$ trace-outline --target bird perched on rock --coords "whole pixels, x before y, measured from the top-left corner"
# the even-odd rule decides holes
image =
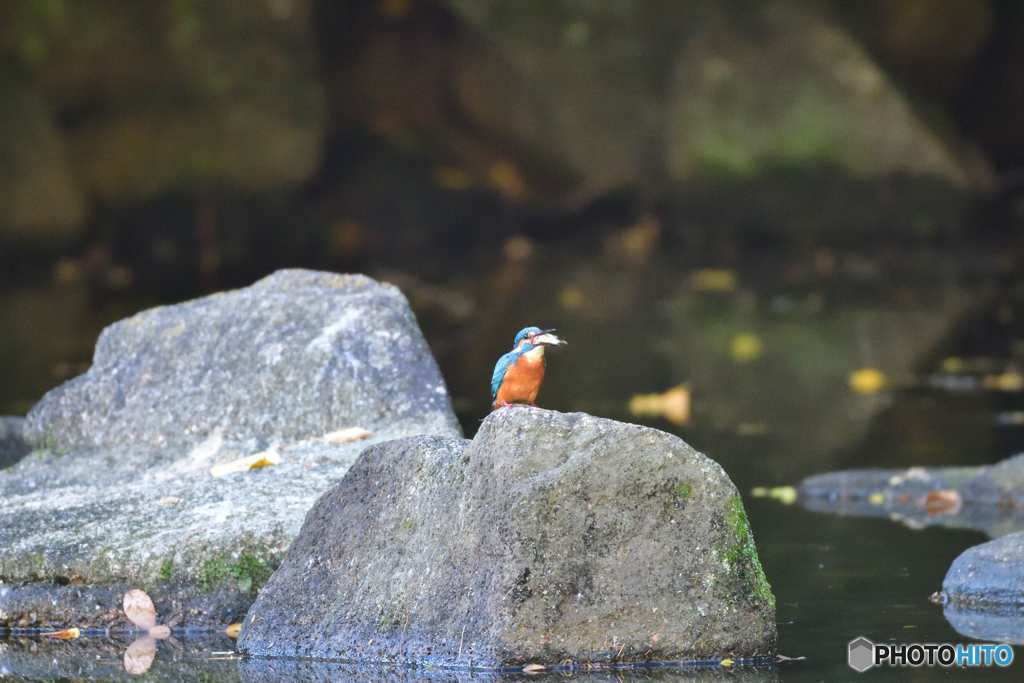
[[[544,377],[546,364],[545,355],[545,347],[563,345],[567,343],[554,335],[554,329],[544,330],[535,326],[530,326],[519,331],[514,340],[513,349],[499,358],[492,375],[491,388],[492,410],[518,403],[534,405]]]

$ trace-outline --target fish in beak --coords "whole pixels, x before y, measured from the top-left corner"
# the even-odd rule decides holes
[[[568,343],[552,333],[556,331],[554,329],[550,329],[543,331],[532,339],[532,343],[536,345],[550,345],[552,346],[565,345]]]

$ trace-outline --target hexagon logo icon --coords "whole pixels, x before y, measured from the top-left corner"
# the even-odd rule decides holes
[[[854,670],[859,673],[866,671],[874,666],[874,644],[865,637],[861,636],[849,642],[848,647],[848,665]]]

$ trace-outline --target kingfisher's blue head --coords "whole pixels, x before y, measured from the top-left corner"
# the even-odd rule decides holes
[[[535,326],[528,326],[519,331],[515,337],[513,347],[515,349],[519,348],[524,342],[533,345],[558,345],[567,343],[553,334],[554,328],[545,330]]]

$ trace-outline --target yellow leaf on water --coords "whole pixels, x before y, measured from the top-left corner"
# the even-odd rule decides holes
[[[884,373],[874,368],[861,368],[850,373],[848,381],[850,388],[857,393],[868,395],[877,393],[883,389],[887,383],[887,379]]]
[[[963,359],[958,357],[948,357],[942,360],[941,367],[943,372],[955,374],[963,371],[965,365]]]
[[[80,638],[80,630],[76,627],[72,627],[70,628],[51,632],[41,633],[40,636],[50,637],[63,640],[70,640]]]
[[[727,269],[706,268],[694,271],[690,276],[690,288],[694,291],[712,293],[727,293],[735,291],[737,287],[737,279],[734,271]]]
[[[221,477],[229,474],[249,471],[281,463],[281,457],[276,448],[271,448],[265,451],[231,461],[227,463],[218,464],[211,468],[210,474],[215,477]]]
[[[769,487],[761,486],[751,488],[751,496],[755,498],[770,498],[775,499],[786,505],[794,503],[798,497],[798,492],[794,487],[790,486]]]
[[[741,333],[733,337],[730,348],[731,354],[734,360],[741,363],[748,362],[759,358],[762,352],[762,343],[760,339],[757,335],[750,333]]]
[[[123,597],[123,610],[128,620],[137,628],[149,630],[157,624],[155,607],[149,595],[139,589],[131,589]]]
[[[674,424],[681,425],[688,423],[690,418],[691,400],[689,388],[685,385],[678,385],[662,393],[643,394],[634,395],[630,400],[629,407],[630,413],[635,416],[648,417],[662,417]]]
[[[869,495],[867,499],[870,504],[875,506],[879,506],[884,504],[886,500],[885,494],[880,492],[876,492]]]
[[[727,668],[731,668],[734,664],[735,663],[733,659],[727,658],[722,660],[721,659],[720,665],[723,667]]]
[[[351,427],[331,432],[321,437],[322,441],[335,444],[343,444],[357,441],[365,439],[373,435],[372,432],[361,427]]]
[[[242,625],[241,623],[233,623],[225,628],[225,633],[229,638],[236,639],[239,637],[241,631]]]
[[[982,378],[982,384],[986,389],[1014,393],[1024,390],[1024,376],[1012,369],[1000,374],[987,375]]]

